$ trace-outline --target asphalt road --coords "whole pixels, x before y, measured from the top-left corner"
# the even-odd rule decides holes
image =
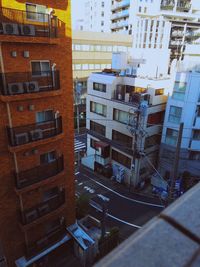
[[[153,203],[151,198],[140,196],[140,197],[132,195],[131,197],[123,192],[116,191],[116,190],[106,185],[92,172],[84,171],[82,168],[80,173],[78,170],[76,173],[76,190],[77,194],[85,194],[89,195],[92,203],[91,208],[91,214],[96,217],[100,219],[102,215],[101,212],[101,207],[104,200],[107,204],[108,213],[106,221],[108,227],[117,226],[120,228],[122,239],[126,238],[132,233],[143,226],[147,222],[152,218],[157,215],[162,211],[161,205]]]

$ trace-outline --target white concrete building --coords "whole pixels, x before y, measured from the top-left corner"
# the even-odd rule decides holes
[[[145,53],[146,59],[137,51],[138,55],[133,51],[132,58],[128,59],[125,53],[117,53],[113,55],[112,71],[96,73],[91,74],[88,80],[87,113],[87,127],[88,131],[87,146],[87,156],[83,159],[82,163],[95,170],[106,173],[111,169],[119,181],[122,179],[127,184],[135,186],[149,176],[152,172],[152,164],[156,165],[161,135],[161,126],[163,122],[164,112],[168,94],[170,95],[171,81],[167,73],[168,67],[170,50],[161,48],[163,49],[148,49]],[[152,53],[159,55],[153,62],[147,55]],[[147,72],[146,64],[149,67],[151,62],[151,71]],[[161,65],[168,66],[162,69]]]
[[[182,121],[184,124],[181,146],[178,174],[181,176],[184,171],[189,171],[194,176],[200,177],[200,163],[199,165],[200,157],[200,51],[200,46],[189,45],[191,46],[186,47],[186,55],[185,60],[179,63],[174,85],[173,94],[168,100],[166,109],[164,125],[162,135],[162,142],[160,152],[160,161],[159,168],[162,175],[168,177],[172,174],[173,164],[178,135],[180,124]]]
[[[104,32],[110,32],[110,25],[111,5],[111,0],[85,0],[84,3],[84,11],[83,9],[84,15],[84,29],[85,31]]]
[[[190,43],[199,42],[200,32],[200,1],[196,0],[120,0],[122,1],[113,0],[111,8],[112,13],[111,18],[111,32],[120,32],[129,34],[133,34],[137,44],[137,35],[140,34],[141,30],[146,32],[147,39],[143,39],[143,44],[149,46],[149,41],[152,42],[156,41],[157,37],[162,36],[163,28],[162,24],[157,24],[156,20],[162,21],[167,21],[172,22],[171,39],[169,48],[172,50],[171,59],[182,56],[186,44]],[[156,35],[151,35],[152,28],[156,28]],[[153,17],[153,21],[149,20]],[[139,23],[138,19],[142,19]]]

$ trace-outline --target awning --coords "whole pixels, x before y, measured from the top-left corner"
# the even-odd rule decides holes
[[[68,227],[67,228],[67,229],[70,234],[75,240],[83,249],[83,250],[87,250],[87,249],[95,244],[94,240],[76,223]]]
[[[95,147],[98,148],[104,148],[109,146],[110,145],[106,143],[101,141],[97,141],[96,143],[95,141]]]

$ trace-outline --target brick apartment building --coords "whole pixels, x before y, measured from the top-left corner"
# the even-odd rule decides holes
[[[0,266],[45,266],[37,264],[38,260],[45,254],[47,247],[53,256],[55,247],[67,241],[66,226],[73,224],[75,220],[73,162],[74,153],[73,148],[73,102],[72,85],[71,16],[69,0],[56,1],[48,0],[32,0],[28,3],[24,0],[0,0],[0,8],[0,93],[0,201],[0,252]]]

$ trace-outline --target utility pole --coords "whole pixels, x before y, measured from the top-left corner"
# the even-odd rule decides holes
[[[172,202],[174,198],[174,193],[175,183],[177,178],[178,172],[179,162],[180,152],[182,137],[183,133],[184,123],[181,123],[179,129],[177,144],[175,154],[174,164],[173,168],[173,172],[172,176],[170,189],[169,194],[169,201]]]

